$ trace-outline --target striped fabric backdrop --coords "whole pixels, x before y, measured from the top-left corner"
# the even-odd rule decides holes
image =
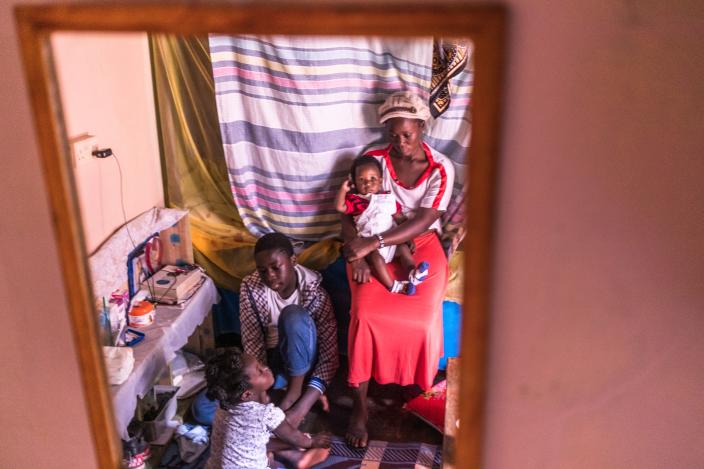
[[[391,92],[406,89],[428,99],[432,68],[433,38],[404,39],[234,36],[211,35],[209,39],[220,125],[233,196],[246,227],[256,236],[276,231],[302,241],[315,241],[339,234],[339,217],[333,206],[334,195],[347,173],[351,160],[371,144],[384,142],[383,128],[378,122],[377,108]],[[461,221],[465,156],[470,140],[470,117],[469,108],[473,75],[468,68],[451,80],[451,105],[442,116],[430,122],[426,143],[451,158],[456,166],[455,198],[444,218],[451,223]]]

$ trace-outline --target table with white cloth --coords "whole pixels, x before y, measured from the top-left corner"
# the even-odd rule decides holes
[[[212,279],[205,277],[205,281],[188,301],[181,305],[173,306],[160,304],[156,306],[155,321],[151,325],[138,329],[146,334],[144,340],[133,347],[135,363],[129,378],[120,385],[111,386],[111,390],[117,428],[122,439],[128,439],[127,427],[134,416],[138,400],[145,395],[175,356],[175,352],[182,348],[187,342],[189,337],[204,320],[214,304],[218,302],[218,294]]]

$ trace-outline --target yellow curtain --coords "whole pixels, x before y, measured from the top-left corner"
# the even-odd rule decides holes
[[[243,278],[254,270],[253,247],[256,240],[245,228],[233,200],[226,168],[215,100],[214,87],[207,37],[189,37],[165,35],[151,35],[150,40],[160,136],[162,169],[167,206],[188,210],[196,262],[203,267],[219,286],[237,291]],[[340,242],[335,240],[325,240],[311,246],[298,255],[299,262],[311,268],[322,269],[339,256]]]

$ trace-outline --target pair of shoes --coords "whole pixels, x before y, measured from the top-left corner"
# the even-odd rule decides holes
[[[145,467],[145,463],[151,456],[150,447],[147,445],[144,451],[136,454],[128,455],[123,456],[123,466],[129,469],[142,469]]]
[[[390,289],[390,293],[398,293],[408,295],[414,295],[417,290],[417,286],[427,278],[429,274],[429,264],[427,261],[423,261],[414,269],[410,272],[407,281],[402,281],[394,280],[393,284]]]
[[[123,440],[123,466],[129,469],[141,469],[145,467],[145,463],[151,456],[151,451],[150,446],[145,440],[143,436],[143,425],[137,421],[133,421],[128,428],[128,432],[130,436],[129,440]]]

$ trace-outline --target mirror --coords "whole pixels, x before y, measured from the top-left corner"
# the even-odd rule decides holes
[[[82,129],[80,119],[72,120],[72,116],[94,112],[95,101],[86,96],[88,90],[76,90],[72,99],[61,85],[63,70],[59,50],[72,51],[63,41],[70,41],[72,35],[50,34],[66,30],[146,31],[186,34],[202,34],[207,31],[232,34],[258,34],[317,35],[343,34],[355,36],[377,37],[383,19],[394,7],[351,7],[340,15],[340,7],[261,7],[242,9],[235,7],[152,7],[120,6],[101,8],[83,5],[60,9],[20,8],[18,14],[28,76],[33,94],[35,109],[52,109],[53,113],[35,112],[48,184],[51,192],[66,279],[77,337],[82,337],[81,360],[87,394],[96,398],[88,403],[102,467],[114,467],[119,457],[119,445],[112,421],[111,395],[105,384],[103,365],[94,328],[79,327],[89,318],[94,319],[93,294],[94,290],[87,267],[87,257],[113,229],[140,212],[134,190],[120,196],[121,203],[107,208],[91,196],[102,191],[119,192],[123,184],[115,183],[114,172],[105,183],[90,189],[90,184],[105,178],[105,161],[71,164],[76,155],[69,149],[84,130],[106,136],[107,143],[119,156],[141,152],[155,154],[153,139],[143,149],[127,148],[129,142],[110,138],[113,129]],[[392,34],[404,37],[442,35],[446,37],[468,37],[476,48],[472,119],[471,171],[468,187],[467,238],[465,242],[464,318],[462,328],[461,402],[458,417],[462,422],[455,451],[444,462],[450,468],[453,461],[467,461],[472,468],[478,465],[479,454],[484,353],[485,312],[488,293],[489,239],[491,224],[491,190],[498,132],[498,97],[503,15],[501,9],[481,9],[455,6],[426,8],[400,14],[399,29]],[[134,161],[126,158],[125,174],[143,174],[146,180],[139,184],[141,200],[149,200],[149,205],[159,205],[162,192],[158,183],[150,184],[162,171],[157,158]],[[130,113],[128,107],[100,110],[126,116],[120,124],[135,125],[135,130],[155,124],[158,110]],[[130,91],[151,89],[151,84],[123,84]],[[452,18],[448,27],[438,28],[431,20]],[[54,66],[49,59],[52,54],[40,55],[39,50],[48,51],[50,42],[53,47]],[[143,42],[136,46],[140,54],[148,53]],[[302,14],[310,20],[300,24],[295,18]],[[83,227],[78,217],[79,208],[83,216]],[[76,113],[72,106],[86,106]],[[62,93],[64,97],[62,111],[59,97]],[[73,268],[78,275],[66,275]],[[266,25],[256,19],[267,18]],[[88,68],[79,73],[91,73]]]

